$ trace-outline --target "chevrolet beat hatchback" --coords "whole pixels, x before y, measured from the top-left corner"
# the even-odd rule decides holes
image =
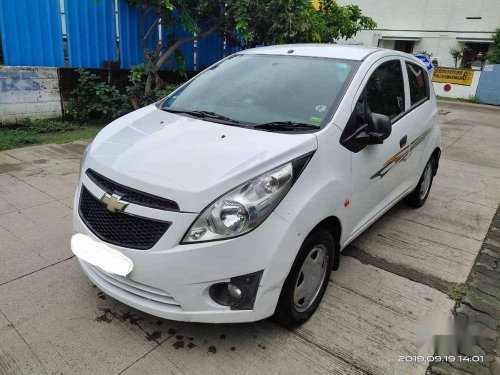
[[[235,54],[206,69],[163,100],[122,117],[103,129],[84,153],[75,203],[72,249],[89,279],[104,292],[129,306],[166,319],[203,322],[249,322],[272,316],[284,326],[301,324],[313,314],[325,293],[332,271],[339,267],[340,251],[403,197],[411,207],[421,207],[427,199],[440,157],[440,131],[438,127],[436,101],[425,66],[413,56],[394,51],[353,46],[325,45],[288,45],[254,49]]]

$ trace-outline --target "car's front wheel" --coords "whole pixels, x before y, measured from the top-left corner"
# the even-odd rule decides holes
[[[432,184],[436,166],[436,161],[434,156],[432,156],[427,163],[422,174],[418,184],[414,190],[405,198],[405,202],[410,206],[416,208],[422,207],[425,203],[429,195]]]
[[[289,328],[297,326],[301,324],[310,318],[317,308],[326,290],[333,266],[335,243],[333,236],[327,229],[318,229],[307,237],[302,246],[298,254],[290,272],[284,284],[273,319],[283,326]]]

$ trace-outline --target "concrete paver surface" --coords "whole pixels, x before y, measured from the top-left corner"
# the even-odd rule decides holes
[[[286,331],[269,320],[248,324],[214,325],[176,322],[160,319],[130,308],[104,295],[83,276],[70,250],[72,197],[78,176],[79,157],[86,143],[37,146],[0,153],[0,374],[72,373],[77,374],[343,374],[425,374],[426,363],[398,362],[398,356],[428,353],[417,344],[416,336],[426,322],[447,319],[455,303],[445,293],[451,283],[463,283],[467,278],[500,200],[500,111],[471,107],[459,107],[442,104],[440,118],[443,135],[443,153],[439,171],[426,206],[416,211],[399,203],[363,234],[345,251],[339,271],[334,273],[323,302],[314,317],[300,328]]]

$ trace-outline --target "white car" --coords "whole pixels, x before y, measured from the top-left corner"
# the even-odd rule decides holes
[[[329,283],[331,271],[339,268],[340,252],[372,223],[403,198],[410,206],[421,207],[427,199],[440,157],[440,137],[435,96],[425,66],[413,56],[395,51],[355,46],[325,45],[285,45],[246,50],[224,59],[196,76],[163,100],[122,117],[103,129],[84,153],[74,207],[74,233],[71,245],[87,277],[105,293],[126,304],[156,316],[176,320],[217,323],[254,321],[273,316],[281,324],[290,327],[306,321],[316,310]]]

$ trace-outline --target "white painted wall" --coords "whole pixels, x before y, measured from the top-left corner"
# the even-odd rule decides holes
[[[433,57],[437,57],[440,66],[454,66],[454,62],[449,53],[450,48],[460,48],[464,46],[465,41],[471,41],[484,42],[492,40],[492,34],[496,28],[500,27],[500,0],[376,0],[336,0],[341,5],[354,4],[359,6],[365,15],[372,17],[377,23],[377,29],[368,31],[361,31],[351,42],[357,43],[369,46],[377,46],[381,40],[380,47],[389,48],[394,48],[394,41],[388,39],[415,39],[414,54],[424,50],[432,53]],[[467,17],[481,17],[481,19],[467,19]]]
[[[26,118],[37,119],[62,117],[61,101],[58,82],[58,68],[7,67],[0,67],[0,125],[5,124],[13,124],[22,122]]]

